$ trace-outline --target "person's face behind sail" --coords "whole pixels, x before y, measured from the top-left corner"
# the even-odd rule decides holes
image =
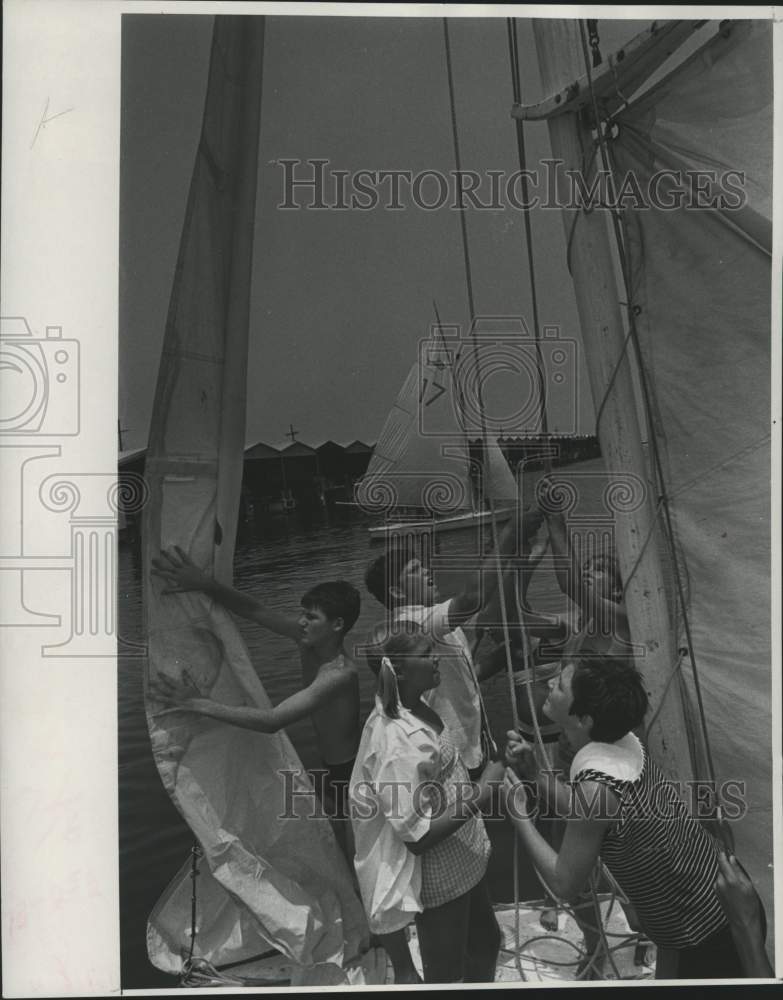
[[[622,585],[616,560],[611,554],[600,553],[585,560],[582,567],[582,581],[590,597],[594,601],[598,599],[618,603],[622,597]]]

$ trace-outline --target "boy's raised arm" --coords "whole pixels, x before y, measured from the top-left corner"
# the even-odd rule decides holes
[[[268,734],[275,733],[294,722],[311,715],[316,709],[332,700],[340,694],[347,682],[346,676],[335,673],[317,677],[309,686],[286,699],[273,708],[265,708],[245,706],[229,706],[205,697],[182,696],[191,693],[165,682],[158,684],[155,694],[158,699],[168,706],[164,712],[188,712],[205,716],[242,728]]]
[[[497,557],[493,551],[484,557],[477,572],[470,574],[460,594],[452,598],[449,607],[449,624],[452,629],[456,628],[489,604],[498,591],[497,566]],[[513,518],[504,527],[499,535],[498,542],[502,570],[509,556],[515,555],[520,546],[520,538],[533,536],[540,526],[543,516],[537,509],[524,515],[520,513],[518,518]]]
[[[177,546],[161,552],[161,557],[153,561],[153,574],[162,578],[173,586],[164,593],[201,591],[235,614],[279,634],[295,639],[299,638],[300,628],[296,617],[270,610],[255,598],[220,584],[197,567],[181,548]]]

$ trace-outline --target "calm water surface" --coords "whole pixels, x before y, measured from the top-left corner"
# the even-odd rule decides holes
[[[142,696],[142,661],[137,654],[119,658],[119,793],[122,986],[128,988],[177,985],[172,977],[157,971],[146,958],[146,920],[156,901],[188,855],[194,839],[164,790],[151,755]],[[362,595],[362,614],[351,634],[360,642],[383,615],[383,609],[367,593],[362,581],[366,565],[382,548],[369,545],[366,521],[305,526],[295,518],[282,519],[260,528],[245,530],[236,547],[235,586],[258,596],[269,608],[297,613],[300,598],[309,587],[324,580],[342,578],[354,583]],[[272,702],[277,703],[301,687],[298,653],[293,642],[241,621],[239,627]],[[127,654],[138,653],[134,645],[143,642],[140,556],[129,546],[120,552],[118,587],[121,635]],[[490,882],[495,902],[513,901],[511,832],[505,823],[489,823],[494,848],[490,869]],[[482,687],[495,739],[500,740],[512,723],[506,677],[502,672]],[[530,590],[534,605],[544,610],[561,610],[564,605],[550,566],[545,558]],[[310,720],[305,720],[287,729],[305,767],[319,764]],[[476,539],[470,531],[442,537],[445,552],[475,551]],[[363,718],[370,712],[376,679],[360,661]],[[521,854],[520,887],[522,898],[541,897],[537,882]],[[450,592],[444,573],[438,580],[442,593]],[[583,463],[582,470],[595,463]]]

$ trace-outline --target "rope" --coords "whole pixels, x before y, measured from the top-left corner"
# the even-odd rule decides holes
[[[506,604],[493,498],[490,494],[488,500],[490,509],[493,540],[512,714],[515,728],[519,728],[519,723],[508,627],[508,610]],[[482,437],[486,447],[488,436],[481,392],[481,364],[475,332],[475,304],[464,202],[459,207],[463,255],[474,354],[478,386],[478,398]],[[518,972],[522,980],[526,979],[521,963],[521,949],[538,939],[560,940],[570,944],[580,954],[577,963],[549,963],[567,965],[579,964],[588,952],[557,935],[542,935],[520,944],[518,880],[518,841],[515,837],[513,864],[515,904],[515,958]],[[443,22],[453,141],[457,173],[461,174],[461,163],[454,91],[450,40],[447,18]],[[539,337],[538,308],[529,213],[525,212],[525,219],[528,259],[539,371],[543,368]],[[591,881],[591,894],[603,950],[612,963],[615,973],[619,976],[611,956],[613,952],[640,938],[637,934],[623,935],[620,944],[610,947],[603,927],[595,887]],[[518,50],[515,27],[509,18],[508,29],[513,84],[516,98],[519,94],[519,75]],[[551,769],[551,764],[539,729],[530,685],[526,685],[538,750]],[[520,170],[524,171],[525,157],[524,137],[519,122],[517,127]],[[530,653],[527,633],[523,629],[523,656],[526,670],[530,669]],[[599,957],[598,949],[591,956],[577,978],[585,978]],[[543,390],[540,397],[542,428],[547,432],[545,398]],[[557,899],[537,870],[539,880],[550,898]],[[575,918],[573,908],[558,900],[558,906]],[[522,172],[523,184],[527,182],[526,174]],[[548,455],[545,459],[549,471],[550,465]],[[518,575],[515,580],[518,595]],[[611,906],[617,896],[613,893]]]
[[[543,375],[544,365],[540,339],[540,326],[530,210],[529,188],[524,131],[524,122],[515,119],[518,160],[526,207],[523,212],[527,265],[530,285],[537,367],[539,379],[539,411],[542,433],[548,437],[548,416],[546,402],[546,383]],[[518,39],[515,19],[507,18],[507,27],[514,104],[521,104],[521,78],[519,65]],[[544,457],[545,473],[550,474],[552,470],[551,461],[548,453]]]
[[[540,415],[542,430],[547,435],[548,428],[543,359],[540,342],[540,331],[532,233],[529,208],[524,210],[526,252],[531,293],[538,372],[540,379]],[[507,18],[507,30],[513,98],[515,104],[521,104],[521,77],[519,63],[518,39],[515,19]],[[532,693],[532,686],[528,684],[526,690],[537,749],[548,770],[552,771],[552,763],[542,737]],[[529,206],[527,165],[523,120],[515,119],[519,167],[525,195],[525,204]],[[523,663],[527,672],[532,672],[534,684],[536,677],[536,668],[531,658],[528,631],[522,628]],[[591,881],[591,896],[595,912],[598,917],[598,931],[605,952],[612,961],[602,924],[597,898]],[[519,941],[519,909],[518,886],[515,876],[515,906],[517,917],[515,924],[518,969],[521,973],[519,953],[522,946]],[[538,878],[550,899],[554,901],[556,909],[570,910],[549,888],[540,873],[534,866]],[[599,958],[600,948],[596,950],[578,978],[585,977]],[[570,231],[568,241],[567,260],[570,272],[570,252],[578,216],[577,212]],[[522,609],[519,590],[519,576],[515,573],[515,588],[517,608]],[[548,454],[544,457],[545,473],[550,475],[552,470],[551,460]],[[516,872],[517,864],[518,841],[514,838],[514,866]],[[588,955],[583,949],[579,962]]]
[[[532,688],[536,681],[536,666],[533,658],[530,653],[527,629],[521,628],[524,669],[532,674],[533,680],[525,685],[535,738],[536,745],[543,758],[548,770],[552,770],[552,762],[549,756],[542,736],[532,692]],[[515,573],[515,588],[518,607],[521,607],[519,588],[519,576]]]
[[[468,667],[479,702],[481,721],[482,738],[485,742],[484,753],[488,759],[492,759],[498,754],[498,747],[493,737],[486,709],[479,682],[472,664],[468,662]],[[444,355],[451,371],[452,381],[456,388],[459,411],[459,424],[465,435],[466,458],[469,463],[469,444],[464,419],[464,402],[461,391],[455,378],[453,365],[449,360],[449,352],[445,350],[446,344],[437,303],[433,300],[433,307],[439,332],[444,345]],[[478,633],[471,649],[471,660],[474,660],[483,637],[483,628]]]
[[[658,705],[645,727],[646,734],[649,734],[659,715],[666,696],[671,685],[681,668],[683,658],[685,654],[686,650],[680,649],[677,661],[675,665],[671,670],[664,686],[662,696]]]
[[[718,829],[729,850],[733,849],[733,839],[727,826],[720,801],[706,715],[694,648],[685,592],[676,546],[669,502],[666,494],[662,460],[657,435],[652,419],[652,404],[649,377],[643,356],[635,320],[636,308],[633,302],[628,260],[626,254],[623,228],[616,214],[612,213],[613,230],[625,289],[628,324],[628,334],[624,343],[623,357],[628,342],[632,341],[647,421],[659,500],[659,509],[663,514],[664,534],[669,551],[692,673],[709,779],[716,793]],[[606,147],[606,142],[594,92],[584,24],[580,21],[580,34],[599,146],[603,164],[609,178],[614,179],[613,165]],[[612,386],[611,382],[602,402],[602,407]],[[682,660],[681,656],[677,665],[678,670]]]
[[[191,919],[190,946],[187,960],[183,971],[188,972],[193,960],[197,929],[197,879],[199,875],[198,861],[202,855],[202,851],[198,842],[194,842],[191,851],[192,856],[190,877],[192,882],[191,907]]]
[[[615,974],[615,978],[620,978],[618,969],[614,962],[606,937],[604,925],[597,893],[597,878],[596,869],[595,867],[590,877],[590,894],[599,935],[602,948],[610,963]],[[594,964],[598,957],[600,949],[596,949],[590,962],[590,968]],[[615,898],[613,894],[610,904],[610,911],[614,904]]]
[[[488,459],[488,434],[483,402],[481,370],[481,363],[475,331],[476,315],[464,201],[460,198],[459,211],[469,313],[471,324],[471,335],[477,380],[477,394],[484,454]],[[510,697],[513,721],[515,728],[520,724],[516,704],[507,615],[494,500],[490,492],[488,498],[492,538],[503,631],[506,653],[506,664],[509,681]],[[456,109],[448,18],[443,18],[444,41],[455,164],[457,174],[461,176],[461,159]]]
[[[508,611],[506,605],[493,499],[490,493],[488,498],[490,507],[492,532],[506,661],[506,667],[513,724],[518,730],[520,722],[516,701],[516,692],[513,673],[508,622]],[[481,390],[481,365],[475,333],[475,310],[464,204],[459,207],[468,300],[471,323],[471,331],[478,386],[478,398],[482,436],[486,448],[488,437]],[[461,170],[459,142],[455,104],[449,32],[447,18],[443,22],[455,161],[457,172]],[[519,934],[518,857],[518,841],[515,836],[513,860],[515,907],[515,929],[516,941],[515,956],[518,972],[524,981],[525,977],[521,964]],[[528,685],[528,695],[532,702],[532,695]],[[518,490],[518,503],[522,502]],[[554,893],[549,892],[550,897],[555,899]],[[528,655],[523,645],[523,655]],[[539,328],[536,321],[536,333]],[[535,721],[535,710],[532,714]]]

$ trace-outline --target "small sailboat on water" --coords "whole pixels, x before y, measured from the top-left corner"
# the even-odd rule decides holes
[[[470,339],[460,337],[455,327],[443,328],[439,319],[419,346],[419,357],[409,372],[380,433],[366,473],[355,487],[356,502],[364,511],[384,518],[381,523],[369,527],[370,540],[382,541],[408,535],[476,530],[510,518],[517,495],[516,480],[496,441],[487,436],[471,438],[461,375],[471,369],[464,361],[471,348]],[[489,507],[490,498],[497,503],[492,511]],[[474,426],[474,434],[482,429]]]

